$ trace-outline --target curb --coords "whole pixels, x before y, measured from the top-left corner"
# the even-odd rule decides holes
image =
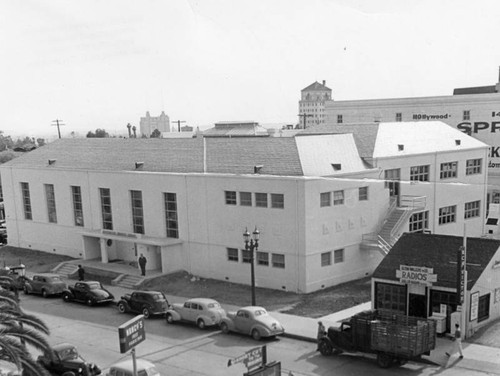
[[[318,341],[314,338],[309,337],[297,334],[289,333],[285,331],[281,336],[284,337],[299,340],[306,342],[315,343]]]

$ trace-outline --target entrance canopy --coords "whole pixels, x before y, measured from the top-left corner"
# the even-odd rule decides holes
[[[96,238],[105,239],[135,243],[147,245],[158,246],[169,246],[178,244],[182,244],[182,240],[170,238],[154,237],[147,236],[140,234],[122,232],[107,230],[89,230],[82,232],[82,235]]]

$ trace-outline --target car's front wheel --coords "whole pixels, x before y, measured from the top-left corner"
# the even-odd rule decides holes
[[[174,322],[174,320],[172,314],[168,313],[166,315],[166,322],[169,324],[173,324]]]
[[[150,317],[151,314],[149,309],[146,307],[145,306],[142,310],[142,315],[143,313],[144,318],[146,318],[146,319]]]
[[[89,306],[93,306],[94,304],[94,300],[92,298],[88,298],[86,301],[86,304]]]
[[[71,297],[69,293],[64,293],[62,297],[63,299],[63,301],[68,302],[72,301],[71,300]]]
[[[223,322],[222,322],[220,326],[221,330],[224,334],[228,334],[229,332],[229,328],[227,323]]]
[[[204,329],[206,328],[206,325],[203,319],[198,319],[197,324],[198,328],[203,330]]]
[[[42,297],[47,298],[48,298],[49,294],[48,293],[45,289],[42,289]]]
[[[120,313],[124,313],[126,312],[126,308],[124,303],[122,302],[121,301],[118,305],[118,309]]]
[[[261,335],[258,329],[253,329],[251,333],[252,338],[257,341],[261,339]]]

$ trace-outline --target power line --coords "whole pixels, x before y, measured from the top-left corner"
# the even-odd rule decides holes
[[[60,126],[62,126],[66,125],[61,122],[64,120],[57,119],[53,121],[52,122],[52,126],[57,126],[58,133],[59,139],[61,139]]]
[[[180,125],[181,123],[185,123],[187,121],[176,120],[178,121],[170,121],[173,123],[177,123],[178,125],[178,132],[182,131],[180,129]]]
[[[302,114],[298,114],[299,117],[303,118],[303,122],[304,124],[303,129],[306,129],[306,118],[308,117],[312,117],[315,115],[311,114],[303,113]]]

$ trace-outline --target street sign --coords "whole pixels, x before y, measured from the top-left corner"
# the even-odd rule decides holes
[[[134,347],[138,344],[145,340],[145,334],[144,315],[139,315],[134,318],[121,325],[118,329],[120,349],[120,353],[125,353],[129,350]]]
[[[257,347],[250,350],[239,356],[228,361],[228,367],[238,363],[244,363],[247,369],[252,369],[256,367],[260,367],[266,363],[266,346],[260,346],[262,347]]]
[[[244,374],[244,376],[281,376],[281,362],[273,362],[262,366],[257,369]]]

